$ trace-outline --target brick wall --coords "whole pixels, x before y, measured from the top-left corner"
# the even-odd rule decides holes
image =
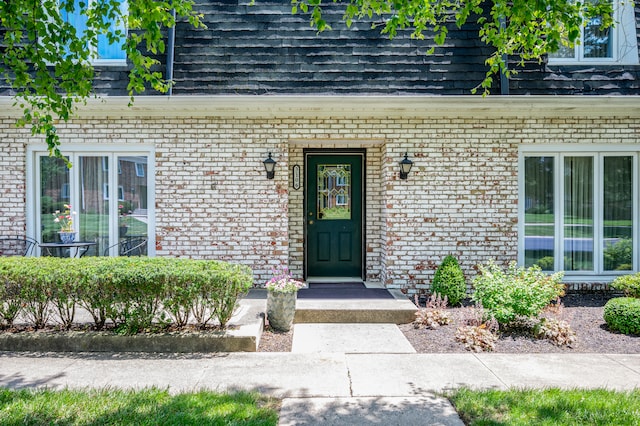
[[[468,278],[474,274],[474,265],[494,257],[502,261],[517,259],[517,173],[518,145],[525,143],[547,144],[570,143],[638,143],[640,129],[633,118],[455,118],[437,117],[354,119],[326,118],[206,118],[81,119],[57,127],[64,143],[108,144],[152,144],[156,151],[156,251],[158,256],[222,259],[247,264],[253,268],[257,284],[269,279],[271,268],[288,263],[295,276],[302,276],[303,256],[303,148],[366,148],[367,217],[366,240],[367,279],[381,281],[389,287],[406,288],[411,292],[426,290],[438,264],[448,253],[457,256]],[[24,234],[25,225],[25,144],[33,141],[27,130],[14,130],[11,120],[4,120],[0,129],[3,154],[0,160],[1,224],[5,234]],[[398,164],[406,151],[415,164],[407,181],[398,179]],[[261,163],[271,151],[277,163],[275,180],[267,180]],[[291,172],[293,165],[301,165],[301,189],[293,190]]]
[[[11,119],[0,119],[0,145],[2,154],[0,156],[0,228],[2,236],[24,236],[26,228],[25,193],[26,189],[25,178],[26,157],[24,136],[26,132],[15,127],[15,121]]]

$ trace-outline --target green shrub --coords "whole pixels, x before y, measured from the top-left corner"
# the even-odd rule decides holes
[[[4,257],[0,262],[0,320],[11,324],[21,306],[28,321],[36,328],[42,328],[49,320],[55,307],[62,326],[69,329],[74,320],[76,304],[82,306],[91,313],[97,329],[103,328],[107,319],[112,319],[121,333],[131,334],[146,330],[154,324],[166,325],[170,320],[180,326],[185,325],[191,312],[202,327],[215,318],[223,328],[228,323],[237,305],[238,298],[252,286],[252,272],[248,267],[215,261],[137,257],[87,257],[82,259],[45,257],[37,258]],[[197,307],[199,316],[194,313]]]
[[[251,287],[253,280],[251,271],[247,266],[229,264],[221,262],[201,262],[202,271],[198,276],[195,288],[195,294],[191,310],[196,320],[196,324],[203,327],[215,316],[222,327],[226,326],[236,308],[238,298]]]
[[[218,268],[213,275],[216,288],[216,296],[212,301],[213,303],[212,308],[221,326],[225,328],[237,306],[237,301],[241,294],[246,292],[247,288],[245,287],[246,283],[252,284],[252,276],[251,271],[247,266],[239,265],[228,265],[226,268]]]
[[[0,264],[0,326],[3,322],[6,326],[11,326],[23,307],[21,293],[21,284],[19,281],[10,279],[7,274],[9,266],[7,263],[17,262],[18,257],[9,257],[6,264]]]
[[[625,295],[629,297],[640,298],[640,272],[632,275],[623,275],[618,277],[611,283],[611,287],[617,290],[623,291]]]
[[[150,258],[142,257],[121,257],[114,265],[114,270],[111,277],[113,293],[112,301],[107,311],[107,315],[116,325],[117,330],[125,334],[134,334],[149,329],[156,318],[164,290],[164,281],[162,277],[162,268],[154,261],[149,262]]]
[[[27,318],[33,325],[37,329],[44,328],[53,314],[52,307],[53,286],[54,262],[56,261],[49,258],[17,258],[19,261],[15,263],[14,267],[8,270],[8,277],[20,286],[24,313]]]
[[[487,266],[479,265],[479,275],[474,278],[473,282],[474,292],[471,296],[473,300],[482,304],[487,316],[495,318],[500,325],[507,325],[520,317],[530,318],[537,317],[550,302],[563,295],[564,287],[561,283],[562,273],[548,275],[542,272],[539,266],[534,266],[527,269],[518,266],[513,261],[504,271],[491,260]]]
[[[466,296],[466,284],[463,272],[459,265],[457,259],[453,256],[447,255],[436,271],[432,283],[431,291],[434,295],[438,295],[443,298],[446,297],[449,304],[452,306],[458,305]]]
[[[60,268],[58,263],[55,258],[47,258],[51,263],[48,265],[51,276],[51,282],[52,286],[51,293],[51,300],[56,309],[59,320],[63,328],[70,329],[74,321],[76,311],[76,307],[79,303],[79,290],[81,271],[77,268]]]
[[[189,322],[192,307],[197,296],[196,285],[199,279],[198,277],[202,272],[191,267],[186,267],[186,262],[181,262],[173,265],[171,272],[172,279],[166,279],[166,283],[164,297],[162,304],[167,313],[176,325],[180,327],[185,325]]]
[[[626,334],[635,334],[640,335],[640,298],[622,297],[612,299],[607,302],[604,308],[604,319],[611,330],[620,332]]]
[[[103,257],[99,258],[91,257],[80,258],[74,260],[78,263],[78,267],[82,272],[79,281],[78,290],[79,304],[90,313],[94,321],[94,325],[97,330],[101,330],[104,326],[107,320],[107,316],[114,292],[112,278],[115,267],[115,265],[120,259],[115,257]]]

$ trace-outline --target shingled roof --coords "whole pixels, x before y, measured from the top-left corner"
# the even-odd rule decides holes
[[[334,29],[319,34],[310,25],[308,15],[292,15],[289,2],[259,0],[252,6],[246,2],[224,1],[198,2],[196,8],[205,14],[206,30],[191,31],[184,24],[178,27],[176,38],[175,67],[176,94],[395,94],[466,94],[483,79],[485,71],[484,60],[491,51],[476,38],[477,30],[473,23],[454,34],[445,47],[428,56],[426,52],[433,44],[433,40],[414,40],[405,32],[391,40],[368,22],[355,23],[350,29],[341,21],[343,9],[329,3],[324,8],[325,18]]]
[[[483,80],[486,69],[484,61],[493,50],[478,39],[477,24],[472,21],[460,29],[452,25],[445,45],[436,49],[434,54],[426,55],[435,42],[428,36],[423,40],[411,39],[409,30],[390,40],[369,22],[357,22],[349,29],[341,22],[343,7],[329,2],[324,6],[325,18],[334,29],[319,34],[310,26],[308,15],[292,15],[290,2],[274,0],[256,0],[253,6],[249,0],[196,0],[195,9],[203,14],[207,28],[195,30],[186,22],[179,22],[176,28],[173,95],[267,95],[272,94],[311,95],[468,95]],[[532,63],[525,66],[509,83],[509,93],[515,95],[640,94],[640,65],[618,65],[562,66]],[[96,74],[95,89],[98,94],[126,95],[127,67],[99,67]],[[157,57],[162,64],[158,70],[166,70],[166,56]],[[499,81],[495,82],[492,93],[500,93]],[[640,7],[636,7],[636,21],[640,24]]]

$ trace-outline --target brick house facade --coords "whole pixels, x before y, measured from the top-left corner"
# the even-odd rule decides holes
[[[528,67],[509,83],[509,96],[472,97],[468,91],[483,77],[483,48],[463,30],[451,33],[454,55],[423,56],[430,43],[400,37],[392,42],[365,26],[315,36],[303,17],[290,17],[287,5],[264,1],[255,8],[203,2],[208,30],[195,32],[178,25],[176,39],[175,86],[172,96],[139,96],[131,109],[122,95],[122,69],[107,66],[97,75],[96,88],[107,96],[82,108],[74,119],[58,126],[64,152],[115,159],[122,155],[149,159],[147,188],[149,255],[217,259],[249,264],[259,285],[270,277],[272,268],[287,264],[296,277],[308,278],[309,215],[306,154],[363,152],[361,278],[412,292],[427,291],[437,265],[449,254],[456,255],[469,278],[477,264],[490,260],[526,262],[524,158],[554,158],[557,164],[569,157],[590,156],[596,164],[603,164],[613,151],[632,162],[632,187],[637,192],[640,156],[640,66],[631,64],[612,66],[549,65]],[[1,225],[6,234],[40,237],[38,173],[43,144],[26,129],[16,129],[11,97],[1,96],[0,129],[3,153],[0,159]],[[567,279],[578,287],[600,285],[619,272],[609,271],[594,259],[591,271],[570,272]],[[640,271],[638,210],[633,210],[631,271]],[[406,152],[414,164],[407,180],[399,179],[398,164]],[[266,179],[262,162],[270,152],[277,162],[274,180]],[[597,181],[607,166],[593,166],[593,199],[603,205]],[[592,243],[602,245],[607,235],[593,231]],[[570,169],[567,164],[553,174],[561,188],[560,175]],[[116,172],[105,184],[119,183]],[[606,222],[597,212],[593,222]],[[636,206],[640,194],[630,197]],[[263,37],[254,37],[258,27]],[[565,234],[553,234],[557,241]],[[106,232],[114,240],[114,230]]]

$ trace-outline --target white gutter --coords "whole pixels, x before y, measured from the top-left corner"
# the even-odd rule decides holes
[[[640,117],[640,96],[490,96],[483,98],[479,96],[201,96],[137,96],[132,107],[128,107],[129,97],[106,97],[88,100],[86,105],[80,106],[75,116],[80,118],[173,117],[224,117],[243,118],[262,117],[266,118],[311,117],[342,117],[346,118],[367,117],[375,118],[382,117],[524,117],[528,118],[543,117],[551,118],[558,117]],[[13,106],[13,97],[0,97],[0,117],[20,117],[21,111]]]

